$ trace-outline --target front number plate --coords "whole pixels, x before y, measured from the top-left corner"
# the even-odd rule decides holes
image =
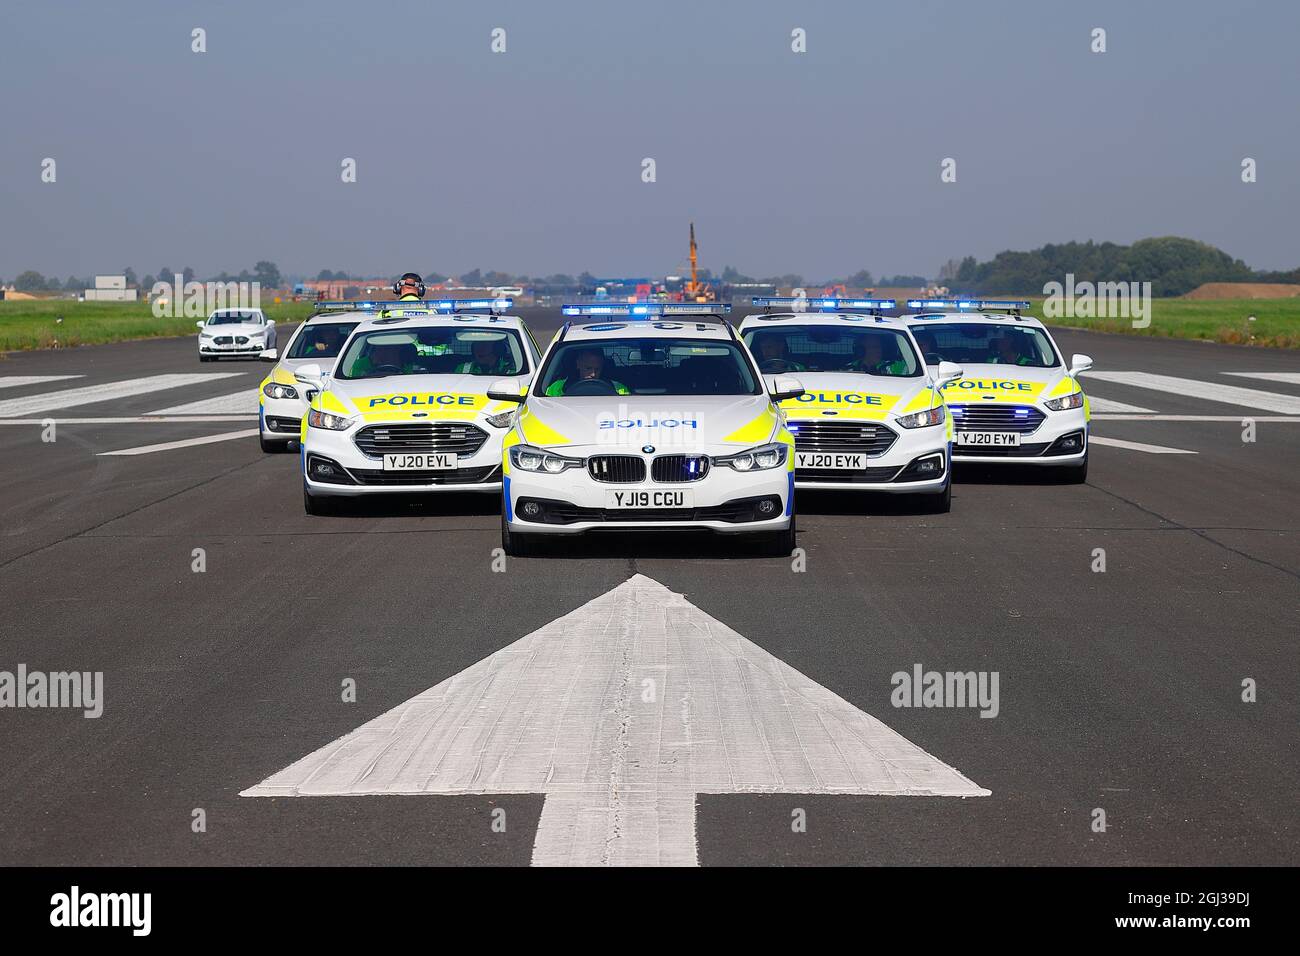
[[[800,453],[796,454],[796,469],[803,469],[864,470],[866,466],[866,454],[832,453]]]
[[[457,469],[457,454],[441,453],[421,453],[419,454],[384,454],[383,459],[383,467],[385,471],[405,471],[446,470]]]
[[[610,509],[680,509],[693,507],[693,492],[685,490],[666,491],[662,490],[606,490],[606,507]]]
[[[957,431],[957,444],[963,446],[992,446],[997,447],[1018,446],[1022,443],[1020,433],[1013,432],[974,431]]]

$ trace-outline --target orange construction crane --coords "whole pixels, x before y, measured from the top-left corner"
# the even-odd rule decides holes
[[[697,269],[698,259],[698,252],[693,222],[690,223],[689,253],[691,277],[686,287],[684,297],[687,301],[704,302],[711,301],[714,294],[712,289],[706,287],[699,282]]]

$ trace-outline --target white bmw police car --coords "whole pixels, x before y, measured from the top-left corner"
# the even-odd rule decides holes
[[[785,374],[797,376],[806,391],[781,403],[796,443],[795,487],[917,494],[928,511],[947,512],[951,502],[950,447],[953,432],[939,385],[958,380],[963,370],[946,362],[930,375],[906,323],[880,314],[896,305],[894,300],[817,298],[754,298],[754,306],[794,310],[748,315],[738,329],[764,375]]]
[[[603,529],[626,531],[704,529],[750,539],[767,554],[789,554],[794,548],[794,442],[776,403],[803,393],[797,379],[776,378],[773,394],[723,313],[731,307],[717,304],[653,304],[564,306],[564,314],[573,317],[552,340],[528,395],[512,394],[513,382],[501,382],[488,393],[493,400],[520,402],[519,414],[505,440],[502,545],[510,555],[532,554],[545,539]]]
[[[293,376],[296,371],[310,364],[318,364],[324,374],[330,371],[345,341],[364,317],[355,314],[342,316],[327,312],[318,312],[300,325],[290,338],[282,355],[273,347],[260,353],[261,360],[277,362],[259,385],[259,427],[261,450],[269,453],[285,451],[300,438],[302,420],[308,409],[306,390]]]
[[[1087,475],[1090,409],[1077,375],[1093,365],[1090,356],[1073,354],[1068,367],[1046,327],[1037,319],[1021,314],[1031,303],[1017,300],[917,299],[906,304],[917,312],[904,316],[930,366],[946,361],[958,363],[964,370],[963,378],[942,385],[955,428],[954,458],[957,462],[1008,463],[1058,467],[1065,481],[1084,482]]]
[[[328,514],[341,498],[378,494],[439,492],[451,490],[499,492],[501,488],[501,442],[515,418],[517,402],[488,399],[489,385],[511,391],[516,401],[532,376],[538,361],[537,347],[519,317],[494,314],[510,307],[510,299],[353,303],[351,316],[363,318],[345,342],[331,372],[311,363],[295,371],[295,379],[309,390],[310,404],[301,429],[304,506],[308,514]]]

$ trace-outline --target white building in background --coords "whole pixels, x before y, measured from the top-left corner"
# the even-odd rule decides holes
[[[84,290],[83,300],[87,301],[114,301],[133,302],[137,300],[138,290],[134,288],[127,288],[125,275],[96,275],[95,280],[95,288]]]

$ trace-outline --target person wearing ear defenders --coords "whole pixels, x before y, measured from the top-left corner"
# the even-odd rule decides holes
[[[406,272],[393,284],[393,290],[399,301],[414,300],[423,300],[426,290],[425,285],[420,275],[413,272]]]

